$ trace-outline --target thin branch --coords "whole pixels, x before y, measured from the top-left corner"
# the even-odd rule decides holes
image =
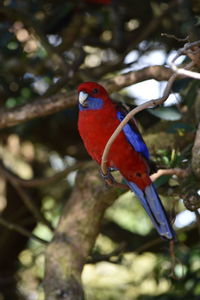
[[[173,65],[172,64],[172,68],[175,73],[181,75],[188,77],[192,77],[191,78],[200,80],[200,73],[199,73],[192,71],[186,70],[183,68],[178,68],[177,66]]]
[[[153,239],[145,243],[144,243],[140,246],[134,249],[134,252],[139,254],[145,252],[146,250],[147,252],[149,248],[156,246],[162,243],[164,241],[159,237],[154,239]]]
[[[197,208],[194,212],[195,212],[197,225],[198,226],[199,236],[200,234],[200,214]]]
[[[191,172],[191,170],[189,169],[173,168],[171,169],[160,169],[155,173],[150,176],[150,177],[152,181],[153,182],[159,178],[160,177],[166,175],[176,175],[177,177],[184,178],[188,177]]]
[[[173,74],[170,78],[168,82],[163,95],[161,98],[155,99],[148,101],[143,104],[140,105],[129,112],[123,120],[118,126],[112,135],[109,139],[104,149],[103,156],[102,154],[101,169],[103,174],[106,175],[108,174],[107,161],[109,152],[112,145],[115,140],[126,124],[139,112],[147,108],[162,104],[168,97],[170,93],[171,89],[172,86],[177,77],[177,74]],[[108,178],[108,183],[110,182]]]
[[[152,66],[146,67],[137,71],[133,71],[122,74],[114,77],[108,80],[104,81],[101,82],[107,91],[110,93],[118,91],[126,87],[146,80],[153,79],[157,80],[158,81],[168,81],[173,74],[173,72],[168,68],[163,66],[157,65]]]
[[[197,65],[197,61],[195,61],[195,57],[191,57],[191,55],[195,55],[200,53],[200,48],[198,48],[194,51],[190,52],[192,48],[200,45],[200,40],[199,40],[192,43],[186,43],[184,47],[178,50],[177,54],[169,64],[172,70],[177,74],[196,79],[200,80],[200,74],[196,72],[190,71],[184,68],[179,68],[175,63],[176,60],[182,55],[187,55],[192,58],[191,66],[193,63],[193,67],[196,63]]]
[[[9,6],[5,6],[0,8],[0,12],[5,15],[12,20],[19,20],[19,18],[28,29],[30,31],[31,29],[40,41],[42,45],[43,46],[50,57],[54,64],[58,65],[61,70],[62,70],[65,74],[68,67],[69,67],[66,62],[63,56],[57,52],[56,51],[54,47],[50,44],[46,36],[42,31],[38,25],[38,21],[33,17],[33,15],[26,13],[23,11],[15,7],[16,8]]]
[[[68,175],[68,174],[81,168],[85,163],[86,162],[79,162],[74,165],[69,167],[68,167],[62,171],[55,174],[55,175],[49,177],[43,178],[45,177],[26,180],[22,179],[18,177],[15,178],[19,185],[27,187],[38,187],[48,185],[57,181]]]
[[[186,55],[188,54],[188,50],[189,50],[193,47],[198,46],[200,43],[199,39],[198,41],[197,41],[190,43],[186,43],[183,48],[180,48],[177,52],[177,53],[169,65],[171,66],[171,64],[173,65],[179,56],[180,57],[182,55]]]
[[[102,261],[106,261],[114,263],[119,263],[121,256],[123,252],[123,245],[121,245],[116,249],[111,252],[112,253],[105,254],[101,254],[97,252],[92,253],[92,255],[88,257],[87,261],[85,262],[88,264],[94,264]],[[112,259],[114,256],[117,257],[115,260]]]
[[[10,230],[16,231],[16,232],[20,233],[20,234],[33,239],[37,241],[46,245],[48,242],[35,235],[23,227],[17,224],[6,220],[1,216],[0,217],[0,225],[1,225],[9,229]]]
[[[62,88],[68,84],[69,82],[75,75],[78,71],[80,67],[80,66],[84,61],[86,54],[83,50],[84,49],[79,49],[79,53],[78,56],[74,62],[68,67],[68,71],[63,74],[63,75],[58,81],[53,84],[51,84],[49,88],[47,90],[43,95],[43,97],[48,97],[56,93]]]
[[[184,38],[179,38],[172,34],[165,33],[161,33],[161,36],[174,39],[180,42],[185,42],[189,40],[189,36],[188,36]]]
[[[158,247],[156,246],[160,244],[164,241],[161,238],[157,237],[155,239],[151,239],[151,240],[145,243],[141,246],[134,248],[134,252],[139,254],[144,252],[148,252],[151,248],[152,247]],[[189,233],[191,229],[192,230],[198,227],[196,223],[192,223],[192,224],[185,226],[179,229],[177,228],[176,230],[177,236],[182,233]]]
[[[182,274],[181,278],[182,276],[183,278],[184,274],[183,264],[180,259],[179,260],[175,253],[175,243],[172,239],[169,243],[169,252],[171,259],[171,273],[168,275],[171,277],[175,280],[177,280],[180,278],[178,277],[177,276],[175,272],[176,265],[179,264],[182,266]]]
[[[195,175],[199,180],[200,178],[200,157],[199,153],[200,145],[200,123],[199,123],[196,133],[196,134],[193,147],[192,150],[192,169]]]
[[[174,250],[174,241],[170,241],[169,244],[169,251],[171,259],[171,272],[170,276],[174,279],[177,279],[177,277],[175,273],[176,259],[175,253]]]
[[[146,25],[143,29],[133,40],[133,41],[126,50],[126,53],[128,53],[135,48],[135,46],[139,44],[141,42],[147,39],[148,41],[148,37],[153,34],[153,33],[162,23],[166,15],[170,14],[171,11],[178,5],[178,1],[177,0],[173,0],[169,2],[167,7],[162,8],[164,7],[161,6],[159,10],[160,10],[160,15],[158,16],[154,16],[151,21],[147,24]]]
[[[17,175],[13,176],[12,172],[9,171],[4,165],[2,161],[0,161],[0,171],[1,175],[5,177],[12,185],[15,189],[21,198],[21,199],[26,207],[30,210],[37,220],[46,225],[50,230],[54,231],[54,229],[50,222],[46,219],[35,204],[30,197],[26,192],[26,191],[21,188],[17,180],[16,179]]]
[[[21,198],[21,199],[25,205],[32,213],[38,221],[39,221],[45,225],[52,231],[54,231],[54,227],[51,224],[43,215],[35,204],[33,200],[30,197],[25,191],[25,190],[20,187],[16,181],[11,178],[8,178],[8,179],[15,188],[17,192]]]
[[[139,112],[150,107],[154,107],[158,105],[160,105],[166,101],[170,94],[172,86],[178,75],[177,73],[174,73],[169,79],[166,86],[162,97],[160,98],[151,100],[146,102],[142,104],[130,111],[118,126],[114,132],[109,139],[104,149],[103,156],[102,154],[101,169],[103,174],[106,175],[109,173],[107,166],[107,161],[109,152],[112,145],[115,140],[126,124]],[[191,62],[185,66],[185,69],[189,69],[193,67],[195,63]],[[106,183],[111,184],[109,177]]]

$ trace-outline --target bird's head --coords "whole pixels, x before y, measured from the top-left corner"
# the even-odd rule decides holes
[[[94,82],[86,82],[79,85],[77,91],[78,89],[79,97],[79,106],[80,110],[94,110],[101,109],[104,105],[105,99],[109,98],[108,97],[108,94],[106,90],[99,84]]]

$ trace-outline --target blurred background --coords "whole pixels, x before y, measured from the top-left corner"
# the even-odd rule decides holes
[[[200,2],[196,0],[191,1],[127,0],[70,0],[2,0],[0,4],[0,113],[32,101],[51,96],[61,91],[67,95],[74,91],[79,83],[86,81],[99,81],[111,78],[118,74],[139,70],[152,65],[166,65],[176,54],[178,49],[184,46],[186,36],[192,41],[200,39]],[[73,188],[77,169],[90,159],[85,151],[77,130],[78,110],[76,104],[67,109],[43,118],[39,118],[14,126],[1,129],[0,136],[0,300],[43,300],[44,296],[41,282],[44,275],[44,254],[46,243],[51,240],[63,208]],[[175,246],[176,264],[173,270],[168,246],[157,235],[145,213],[138,202],[130,192],[123,192],[112,206],[106,211],[101,230],[92,253],[91,262],[85,265],[82,278],[88,300],[153,299],[165,300],[178,299],[200,299],[200,251],[199,244],[200,224],[198,210],[193,211],[187,210],[184,204],[191,199],[198,202],[200,193],[198,180],[193,176],[183,179],[163,175],[155,183],[178,233],[178,241]],[[174,83],[171,95],[162,108],[146,110],[140,113],[137,118],[139,127],[148,146],[152,157],[158,168],[187,168],[191,162],[191,152],[200,115],[200,107],[199,80],[185,78]],[[166,82],[152,79],[134,85],[112,94],[112,98],[134,106],[162,95]],[[188,57],[182,56],[179,63],[187,61]],[[177,36],[179,40],[168,37],[170,35]],[[168,36],[161,36],[166,32]]]

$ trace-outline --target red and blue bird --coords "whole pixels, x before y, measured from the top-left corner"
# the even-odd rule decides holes
[[[150,178],[149,158],[149,152],[133,118],[127,123],[112,145],[108,157],[107,165],[110,170],[114,169],[120,171],[130,189],[134,192],[149,216],[152,222],[160,235],[165,238],[171,240],[175,238],[175,233],[167,217],[165,210]],[[104,149],[109,138],[126,115],[126,111],[113,101],[110,98],[106,90],[100,85],[94,82],[86,82],[79,85],[78,89],[79,97],[79,112],[78,129],[87,150],[91,157],[100,165]]]

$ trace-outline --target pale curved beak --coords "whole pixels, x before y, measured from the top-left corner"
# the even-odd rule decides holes
[[[86,92],[82,91],[80,91],[79,94],[79,102],[82,106],[86,107],[87,106],[87,102],[88,94]]]

